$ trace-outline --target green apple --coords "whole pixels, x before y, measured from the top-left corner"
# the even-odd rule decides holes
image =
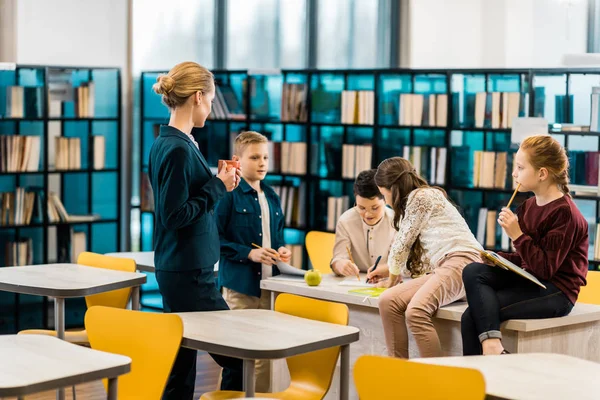
[[[306,282],[309,286],[318,286],[321,282],[322,279],[321,274],[319,271],[313,269],[308,271],[307,271],[304,277],[304,278]]]

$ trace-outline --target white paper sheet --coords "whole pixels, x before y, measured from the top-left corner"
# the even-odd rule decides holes
[[[303,277],[306,273],[308,271],[291,266],[288,264],[281,261],[277,261],[276,265],[279,270],[281,274],[288,275],[300,276]]]
[[[370,283],[366,283],[363,279],[359,282],[355,276],[353,277],[347,277],[342,281],[338,284],[341,286],[357,287],[359,288],[374,287],[377,285]]]

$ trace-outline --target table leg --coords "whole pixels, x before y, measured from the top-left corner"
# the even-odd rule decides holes
[[[55,328],[57,332],[57,337],[62,340],[64,340],[65,334],[65,298],[55,298],[54,309],[54,322]],[[57,389],[56,400],[65,400],[65,392],[64,388]]]
[[[244,359],[243,364],[243,388],[245,392],[246,397],[254,397],[255,393],[255,360],[248,360]]]
[[[350,368],[349,370],[350,362],[350,358],[349,345],[341,346],[341,357],[340,380],[340,400],[348,400],[349,396],[349,383]]]
[[[140,310],[140,286],[136,286],[132,288],[132,297],[131,295],[132,301],[132,310]]]
[[[114,377],[116,378],[110,378],[108,381],[108,394],[107,399],[110,400],[117,400],[117,396],[118,392],[117,388],[118,378]]]

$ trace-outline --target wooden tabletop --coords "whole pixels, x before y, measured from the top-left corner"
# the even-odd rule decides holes
[[[346,345],[359,340],[359,330],[355,327],[326,323],[293,316],[269,310],[252,310],[240,310],[205,312],[178,313],[185,325],[182,346],[223,355],[246,359],[279,359],[335,346]]]
[[[494,356],[447,357],[415,359],[411,360],[417,362],[477,369],[485,376],[486,394],[501,398],[527,400],[542,399],[579,399],[598,399],[600,391],[600,364],[564,355],[547,353],[530,353],[528,354],[514,354]]]
[[[75,345],[53,337],[40,335],[0,335],[0,353],[2,357],[0,364],[0,397],[21,396],[107,378],[114,378],[130,372],[131,358],[94,350],[81,346]]]
[[[16,293],[65,298],[74,297],[81,297],[123,288],[138,286],[146,282],[146,275],[139,273],[123,272],[73,264],[42,264],[38,265],[0,268],[0,290]]]

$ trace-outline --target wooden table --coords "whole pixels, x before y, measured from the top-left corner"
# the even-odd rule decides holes
[[[146,281],[146,275],[135,272],[125,272],[92,267],[75,264],[42,264],[38,265],[0,268],[0,290],[16,293],[51,297],[55,298],[54,311],[55,328],[59,339],[64,339],[65,333],[65,319],[64,310],[66,298],[76,298],[126,288],[132,287],[132,309],[139,310],[140,306],[139,299],[139,286]],[[57,395],[58,400],[64,399],[64,392],[60,389]]]
[[[1,335],[0,340],[0,352],[2,359],[0,366],[0,397],[16,396],[20,399],[27,395],[44,391],[57,389],[107,378],[108,382],[108,399],[117,399],[117,380],[119,376],[130,372],[131,361],[130,357],[103,352],[72,344],[53,337],[40,335]]]
[[[341,367],[340,382],[341,392],[340,399],[348,400],[349,379],[349,344],[359,340],[359,330],[355,327],[333,324],[301,318],[269,310],[232,310],[228,311],[200,312],[177,313],[183,319],[184,329],[182,346],[193,349],[243,359],[244,372],[244,389],[248,398],[255,395],[254,368],[256,359],[280,359],[336,346],[341,346]]]
[[[411,361],[432,364],[471,368],[479,370],[484,376],[486,385],[486,393],[496,398],[525,400],[548,399],[562,400],[567,399],[589,400],[598,399],[600,392],[600,364],[565,355],[544,353],[530,353],[528,354],[514,354],[495,356],[448,357],[415,359]]]

